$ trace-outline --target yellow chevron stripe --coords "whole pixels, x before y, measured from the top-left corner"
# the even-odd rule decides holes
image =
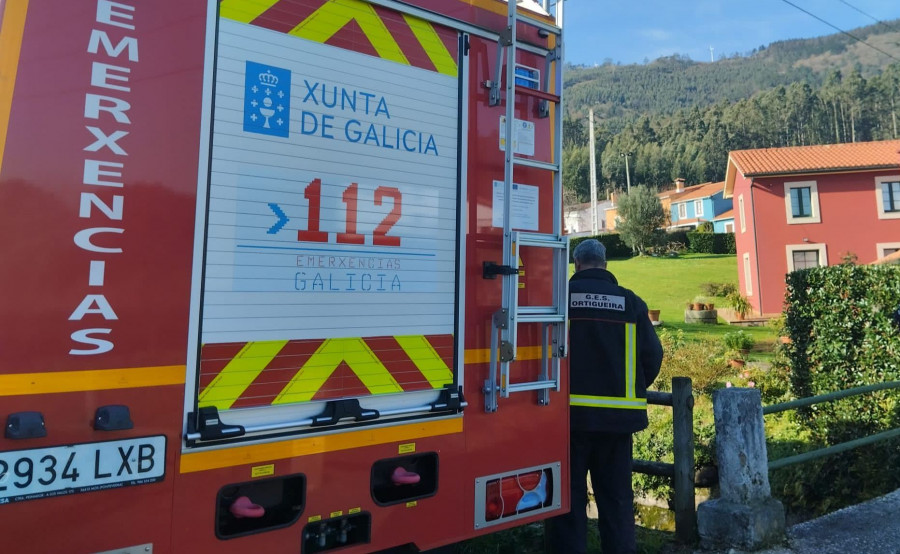
[[[309,401],[324,384],[341,362],[345,362],[372,394],[403,392],[402,388],[375,354],[361,338],[344,338],[340,339],[326,339],[323,343],[273,401],[273,405]]]
[[[451,370],[444,362],[424,336],[394,336],[395,339],[407,355],[429,382],[433,388],[441,388],[453,381],[453,374]]]
[[[279,1],[280,0],[223,0],[220,4],[220,17],[244,23],[249,23],[255,19]]]
[[[13,0],[8,2],[0,2],[0,48],[0,169],[2,166],[12,101],[17,72],[21,46],[23,38],[25,21],[29,0]]]
[[[330,0],[293,29],[288,34],[316,42],[324,43],[352,20],[356,21],[377,52],[380,57],[407,65],[411,65],[405,55],[381,19],[370,4],[357,0]]]
[[[402,15],[404,19],[436,68],[438,72],[456,77],[458,73],[457,64],[431,24],[423,20],[404,14]]]
[[[313,437],[198,452],[186,453],[180,456],[180,473],[187,473],[259,463],[376,445],[405,442],[413,440],[459,433],[463,432],[463,417],[424,422],[420,422],[354,431],[326,434]]]
[[[199,395],[199,407],[214,406],[220,409],[228,409],[241,395],[287,343],[287,339],[279,341],[270,341],[248,342],[240,351]]]

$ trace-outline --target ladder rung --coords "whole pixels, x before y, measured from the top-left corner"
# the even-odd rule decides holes
[[[507,390],[509,392],[514,392],[534,390],[555,389],[557,385],[556,380],[544,380],[540,381],[512,384],[508,385]]]
[[[514,156],[513,159],[516,165],[520,165],[534,168],[543,169],[550,171],[558,172],[559,168],[558,164],[529,159],[520,157]]]
[[[517,232],[516,239],[520,246],[562,249],[566,248],[567,244],[567,240],[563,237],[558,237],[552,234]]]
[[[519,85],[516,85],[515,89],[515,93],[535,97],[555,103],[560,103],[560,97],[556,95],[537,89],[532,88]]]
[[[559,313],[559,310],[554,306],[520,306],[519,309],[518,314],[531,315],[555,315]]]
[[[521,311],[517,316],[518,323],[563,323],[565,320],[565,315],[556,313],[554,314],[524,314]]]

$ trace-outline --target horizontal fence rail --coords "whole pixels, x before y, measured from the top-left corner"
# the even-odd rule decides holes
[[[894,438],[900,436],[900,427],[830,446],[791,456],[768,461],[768,470],[773,470],[809,461],[870,444]],[[766,415],[809,406],[835,400],[882,390],[900,389],[900,381],[890,381],[886,382],[863,386],[790,401],[763,407],[763,414]]]

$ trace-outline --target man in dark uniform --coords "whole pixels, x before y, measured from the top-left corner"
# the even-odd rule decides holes
[[[613,274],[606,270],[606,252],[602,242],[592,239],[580,243],[573,252],[576,272],[569,281],[570,405],[570,448],[571,512],[549,522],[548,544],[557,554],[585,554],[587,546],[587,475],[589,471],[599,515],[598,522],[603,554],[635,553],[636,549],[631,479],[632,467],[632,434],[647,427],[646,390],[659,373],[663,355],[661,344],[649,319],[647,304],[631,291],[619,286]]]

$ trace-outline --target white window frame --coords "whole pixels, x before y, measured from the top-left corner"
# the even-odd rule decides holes
[[[695,217],[699,218],[699,217],[703,216],[703,204],[702,200],[694,200],[694,205]]]
[[[725,223],[724,224],[724,231],[727,233],[733,233],[734,231],[734,222],[727,222]]]
[[[745,287],[745,292],[748,297],[752,296],[753,292],[752,279],[752,267],[750,261],[750,253],[743,253],[743,264]]]
[[[801,181],[799,182],[784,182],[784,189],[787,224],[800,224],[821,223],[821,216],[819,206],[819,199],[816,181]],[[810,208],[811,216],[807,217],[795,217],[792,215],[791,190],[798,188],[810,188]]]
[[[746,221],[745,210],[744,197],[742,193],[738,198],[739,212],[740,225],[741,233],[746,233]]]
[[[891,242],[887,243],[876,243],[876,260],[884,257],[889,254],[884,253],[888,249],[900,249],[900,242]]]
[[[875,177],[875,192],[879,219],[900,219],[900,211],[890,212],[886,212],[883,200],[882,187],[884,183],[900,181],[900,176],[895,175],[891,176]]]
[[[677,214],[679,220],[686,219],[687,217],[687,212],[686,208],[687,206],[685,202],[681,202],[683,203],[678,203],[678,207]]]
[[[799,251],[806,251],[817,250],[819,254],[819,267],[828,267],[827,250],[826,244],[822,243],[818,244],[805,243],[805,244],[786,245],[786,254],[788,273],[795,271],[793,259],[794,252]]]

